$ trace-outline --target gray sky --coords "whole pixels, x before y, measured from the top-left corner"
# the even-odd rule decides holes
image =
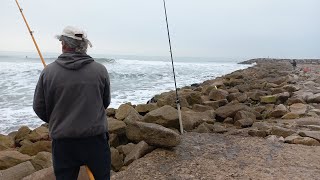
[[[174,54],[176,56],[221,57],[255,57],[320,58],[320,25],[319,21],[320,13],[319,9],[320,5],[320,0],[191,0],[167,0],[168,15]],[[43,52],[60,52],[60,42],[53,37],[60,33],[65,26],[72,25],[84,28],[94,46],[88,54],[104,54],[164,56],[168,55],[168,45],[162,0],[56,0],[52,1],[38,0],[19,0],[20,4],[24,10],[25,15],[32,29],[35,33],[35,37],[40,47]],[[0,51],[36,51],[28,33],[14,0],[1,0],[0,13]]]

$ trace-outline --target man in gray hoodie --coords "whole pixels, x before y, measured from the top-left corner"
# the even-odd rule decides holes
[[[83,30],[69,26],[64,29],[62,34],[56,37],[62,42],[62,54],[52,63],[47,66],[42,72],[36,87],[34,97],[33,108],[38,117],[49,124],[49,131],[52,142],[53,166],[57,180],[68,180],[77,179],[80,166],[87,165],[92,172],[96,180],[100,180],[110,179],[110,149],[108,143],[108,138],[105,108],[109,106],[111,97],[110,92],[110,83],[107,69],[102,65],[96,62],[90,56],[86,54],[87,48],[91,44]]]

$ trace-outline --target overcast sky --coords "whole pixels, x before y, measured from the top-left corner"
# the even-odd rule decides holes
[[[255,57],[320,58],[320,0],[180,0],[167,0],[168,15],[174,54],[176,56],[211,57]],[[72,25],[85,29],[94,47],[89,50],[89,54],[145,55],[150,56],[168,56],[168,45],[162,0],[51,0],[19,0],[40,47],[43,52],[60,53],[60,43],[53,37],[60,33],[65,26]],[[14,0],[1,0],[0,13],[0,51],[17,51],[34,52],[35,48]]]

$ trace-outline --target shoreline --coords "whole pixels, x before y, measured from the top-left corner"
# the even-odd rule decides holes
[[[179,94],[182,113],[183,125],[187,135],[192,132],[191,136],[201,139],[202,134],[221,134],[226,137],[235,138],[239,136],[245,138],[256,137],[276,143],[296,144],[308,149],[314,146],[320,146],[320,123],[319,119],[320,113],[320,95],[319,74],[316,70],[320,65],[312,63],[310,71],[304,71],[304,67],[311,65],[298,63],[298,68],[294,71],[289,61],[269,61],[264,63],[259,62],[255,65],[242,70],[238,70],[226,75],[185,87],[179,89]],[[179,133],[178,117],[175,102],[175,91],[169,91],[154,96],[152,103],[135,105],[123,104],[117,109],[109,108],[106,111],[108,118],[108,125],[110,136],[109,142],[111,147],[113,176],[116,179],[123,179],[132,173],[131,167],[139,168],[139,163],[148,159],[140,158],[147,154],[151,157],[157,156],[158,152],[168,148],[170,152],[185,153],[180,148],[187,143],[192,147],[197,145],[188,142]],[[20,128],[18,132],[13,132],[6,136],[0,136],[0,152],[20,153],[28,157],[5,167],[0,167],[0,173],[6,169],[13,168],[22,163],[31,161],[38,156],[43,156],[40,152],[51,152],[51,145],[48,130],[45,126],[41,126],[31,131],[28,127]],[[52,174],[52,169],[48,169],[52,163],[47,153],[47,160],[45,165],[41,165],[41,169],[30,171],[31,176],[36,176],[33,172],[45,171]],[[315,157],[320,157],[320,151],[315,151]],[[148,171],[148,167],[140,167]],[[162,177],[167,177],[165,172]]]

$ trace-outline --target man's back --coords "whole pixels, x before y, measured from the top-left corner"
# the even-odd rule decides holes
[[[50,135],[53,139],[70,138],[87,137],[101,134],[106,132],[106,120],[105,109],[110,103],[110,84],[107,70],[104,66],[96,62],[89,56],[85,54],[69,53],[64,53],[54,62],[46,67],[42,73],[38,84],[36,89],[43,88],[44,92],[44,99],[46,106],[46,111],[43,117],[49,124]],[[37,107],[40,103],[34,102],[34,109],[38,115],[37,111],[41,113],[41,106]],[[42,96],[36,92],[35,96]]]

